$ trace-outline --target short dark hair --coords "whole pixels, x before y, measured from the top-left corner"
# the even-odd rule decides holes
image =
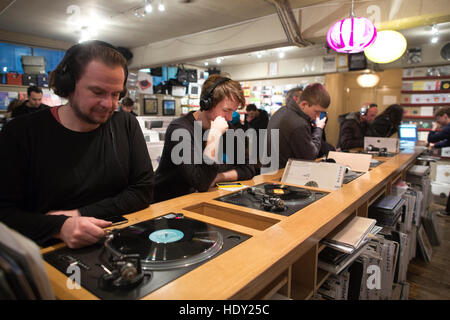
[[[250,111],[256,111],[257,109],[257,108],[255,104],[249,104],[246,106],[246,110],[247,112]]]
[[[27,95],[30,96],[31,92],[33,92],[43,94],[43,93],[42,89],[37,86],[29,86],[27,90]]]
[[[134,101],[130,98],[128,97],[126,97],[121,100],[121,104],[125,106],[132,106],[134,105]]]
[[[450,107],[440,107],[435,113],[434,117],[436,118],[439,117],[444,116],[442,115],[447,114],[448,117],[450,117]]]
[[[303,91],[300,97],[301,102],[302,101],[306,101],[308,104],[313,105],[319,105],[324,108],[327,109],[330,103],[330,97],[328,93],[323,85],[319,83],[314,83],[309,85],[303,90]]]
[[[377,107],[379,106],[375,103],[371,103],[368,108],[369,109],[373,107]]]

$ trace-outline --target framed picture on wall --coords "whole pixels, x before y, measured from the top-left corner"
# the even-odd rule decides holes
[[[158,113],[158,100],[155,98],[144,98],[144,114],[149,115],[153,115]]]
[[[163,115],[175,115],[175,100],[163,100]]]

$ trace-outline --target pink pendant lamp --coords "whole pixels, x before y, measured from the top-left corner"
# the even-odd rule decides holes
[[[375,27],[371,21],[362,17],[355,17],[353,9],[353,0],[352,2],[352,6],[349,18],[344,19],[337,22],[327,31],[327,43],[334,51],[342,53],[355,53],[362,52],[367,47],[374,42],[377,34]]]

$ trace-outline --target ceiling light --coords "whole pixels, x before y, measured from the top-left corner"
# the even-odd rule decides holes
[[[145,4],[144,9],[146,13],[151,13],[153,9],[152,4],[151,6],[151,2],[147,1],[148,0],[145,0]]]
[[[285,53],[282,51],[281,50],[278,54],[278,57],[281,59],[285,57]]]
[[[327,31],[327,44],[335,51],[343,53],[355,53],[362,52],[367,47],[372,44],[377,36],[377,32],[375,27],[371,21],[363,17],[355,17],[353,9],[353,0],[352,1],[352,6],[349,18],[344,19],[337,22]]]
[[[218,57],[216,60],[217,64],[221,64],[224,59],[223,57]]]
[[[258,59],[262,58],[262,54],[263,53],[259,52],[256,54]]]
[[[436,43],[438,42],[439,38],[438,36],[433,36],[431,39],[431,43],[435,44]]]
[[[432,31],[433,35],[435,35],[439,33],[439,31],[436,25],[432,25]]]
[[[389,63],[394,61],[400,58],[406,50],[407,44],[405,37],[400,33],[396,31],[390,30],[385,30],[379,32],[375,41],[371,46],[367,47],[364,51],[366,57],[371,61],[377,63]]]
[[[361,74],[361,75],[357,77],[357,83],[362,87],[367,88],[371,88],[377,85],[379,81],[379,76],[373,73],[368,73],[364,74]]]
[[[161,0],[158,6],[158,10],[162,12],[165,11],[165,7],[162,1],[163,0]]]
[[[205,63],[204,61],[204,65],[207,66],[210,64],[206,61]]]

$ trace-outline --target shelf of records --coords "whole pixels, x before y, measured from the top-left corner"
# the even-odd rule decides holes
[[[393,186],[390,195],[383,195],[370,205],[367,217],[354,216],[324,238],[318,256],[318,273],[321,279],[321,285],[310,299],[353,300],[391,300],[408,299],[409,287],[407,280],[407,271],[409,262],[417,255],[426,262],[430,261],[432,253],[432,246],[440,245],[442,237],[442,232],[437,225],[435,213],[430,212],[428,208],[431,201],[429,167],[415,165],[407,171],[406,181],[399,179]]]

